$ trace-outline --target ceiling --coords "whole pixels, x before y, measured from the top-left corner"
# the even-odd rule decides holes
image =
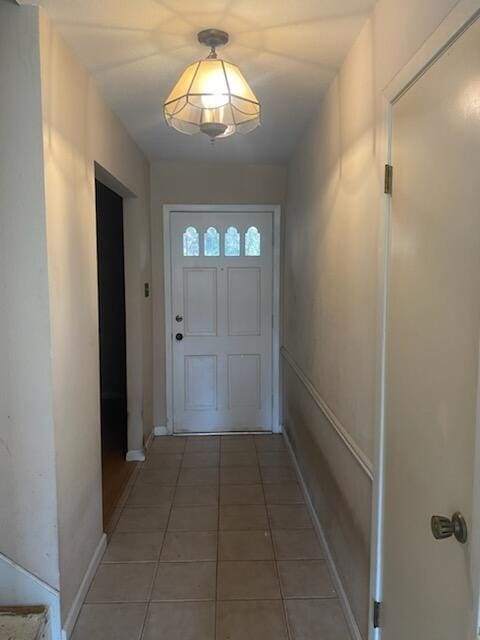
[[[77,56],[93,77],[112,110],[120,117],[132,136],[151,160],[164,159],[284,163],[289,157],[326,87],[334,75],[373,6],[375,0],[40,0],[40,4],[46,11]],[[230,43],[219,51],[220,56],[239,65],[262,105],[262,126],[245,136],[239,135],[217,141],[213,147],[205,135],[185,136],[167,127],[163,117],[162,103],[187,64],[207,56],[208,50],[196,41],[196,32],[209,26],[230,32]]]

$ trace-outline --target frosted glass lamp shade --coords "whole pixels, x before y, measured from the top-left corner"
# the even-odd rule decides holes
[[[261,106],[237,65],[215,58],[208,58],[191,65],[185,70],[170,94],[164,106],[164,113],[168,125],[183,133],[191,135],[201,132],[213,139],[227,137],[237,132],[246,133],[256,128],[260,123]]]

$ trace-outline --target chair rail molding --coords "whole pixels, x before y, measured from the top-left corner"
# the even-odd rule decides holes
[[[371,461],[360,448],[316,389],[314,385],[296,362],[293,356],[284,345],[281,349],[282,356],[302,383],[309,394],[325,416],[328,422],[338,436],[343,442],[361,468],[371,481],[373,481],[374,475],[373,465]]]

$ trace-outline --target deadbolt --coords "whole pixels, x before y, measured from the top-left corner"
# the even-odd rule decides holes
[[[177,333],[175,336],[176,340],[179,341],[183,340],[183,334],[181,333]]]
[[[179,315],[176,315],[175,320],[179,323],[183,321],[183,316]]]
[[[431,517],[431,527],[434,538],[440,540],[454,536],[458,542],[463,544],[467,542],[468,534],[467,525],[463,515],[459,512],[455,512],[450,520],[448,517],[435,515]]]

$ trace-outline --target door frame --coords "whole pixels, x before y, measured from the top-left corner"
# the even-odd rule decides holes
[[[382,636],[381,628],[373,629],[374,601],[383,603],[384,509],[385,470],[385,442],[387,434],[387,427],[385,422],[386,364],[386,328],[388,301],[388,275],[390,256],[391,195],[385,194],[383,207],[384,211],[383,226],[380,240],[378,269],[380,286],[378,316],[380,329],[379,342],[379,354],[377,364],[377,378],[378,384],[374,462],[374,477],[372,501],[372,517],[369,634],[369,640],[380,640]],[[383,132],[385,164],[391,165],[392,160],[393,110],[395,104],[401,97],[445,52],[480,16],[480,0],[460,0],[457,4],[424,43],[418,51],[383,90]],[[473,510],[471,527],[476,531],[480,530],[480,374],[477,394],[476,441],[474,459],[474,473]],[[477,630],[472,640],[480,638],[480,541],[471,535],[470,541],[472,551],[471,566],[474,570],[474,598],[477,603]],[[480,371],[480,344],[479,346],[479,373]]]
[[[280,272],[281,248],[281,205],[218,205],[190,204],[186,205],[178,204],[163,205],[163,239],[164,261],[165,355],[166,405],[166,433],[174,436],[173,385],[173,337],[172,314],[172,275],[171,252],[171,216],[174,212],[194,214],[209,213],[268,213],[272,214],[273,230],[273,247],[272,260],[273,272],[272,309],[273,313],[272,344],[272,433],[278,433],[282,431],[280,421]]]

